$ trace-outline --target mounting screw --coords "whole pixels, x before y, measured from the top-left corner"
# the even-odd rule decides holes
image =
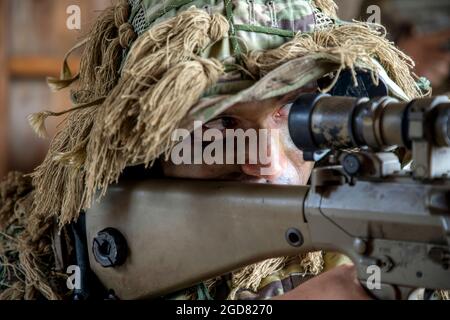
[[[361,169],[361,163],[359,159],[356,155],[352,154],[349,154],[344,157],[342,163],[344,170],[348,175],[353,176],[357,174]]]
[[[395,265],[391,258],[388,256],[382,256],[379,261],[379,266],[383,272],[389,272],[393,269]]]
[[[304,241],[303,237],[301,233],[298,229],[294,228],[291,228],[287,230],[286,235],[286,239],[289,244],[294,247],[300,247],[303,245]]]
[[[94,239],[92,248],[94,256],[96,260],[101,266],[105,268],[116,267],[122,265],[125,261],[127,257],[128,253],[128,248],[127,243],[124,237],[117,229],[111,228],[107,228],[106,230],[100,231]]]
[[[366,253],[367,249],[367,245],[365,241],[364,240],[360,238],[356,238],[353,243],[353,245],[357,253],[362,254]]]

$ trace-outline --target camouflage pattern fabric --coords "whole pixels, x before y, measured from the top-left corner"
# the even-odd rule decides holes
[[[315,276],[311,271],[305,270],[298,259],[292,259],[285,267],[265,278],[263,280],[256,291],[249,289],[242,289],[237,292],[235,298],[237,300],[268,300],[281,295],[285,294],[311,279]],[[233,288],[231,281],[231,275],[224,275],[217,280],[217,284],[212,288],[208,288],[207,283],[202,283],[194,287],[169,295],[164,299],[173,300],[225,300],[229,298],[229,295]],[[339,253],[328,252],[323,254],[324,263],[322,272],[328,271],[336,267],[346,264],[353,264],[349,258]]]
[[[75,106],[61,114],[47,111],[30,116],[30,124],[41,137],[45,136],[45,119],[70,113],[66,122],[52,142],[46,158],[33,174],[34,197],[30,218],[28,238],[48,239],[49,220],[63,227],[79,218],[80,211],[89,209],[99,190],[106,194],[108,186],[117,181],[125,167],[143,164],[150,166],[162,156],[167,154],[175,143],[166,139],[178,128],[192,129],[194,120],[207,122],[237,103],[269,99],[302,90],[311,85],[317,88],[316,81],[327,75],[334,75],[346,69],[369,68],[374,79],[378,76],[388,86],[389,94],[404,100],[420,95],[410,71],[412,61],[384,39],[382,32],[365,24],[344,23],[335,17],[333,0],[115,0],[116,4],[104,11],[85,40],[78,45],[86,45],[81,59],[80,74],[72,77],[65,58],[60,79],[49,79],[49,84],[54,91],[66,88],[78,80],[78,88],[72,94]],[[254,292],[244,289],[236,295],[241,299],[268,298],[286,292],[310,276],[295,266],[287,265],[286,269],[272,274],[261,282]],[[222,293],[210,291],[207,282],[189,290],[181,296],[202,299],[226,297],[230,286],[226,275],[221,282],[224,289]],[[57,289],[29,274],[26,280],[34,290],[55,298]],[[51,268],[38,261],[33,264],[47,270]],[[33,247],[30,253],[37,257],[39,252]],[[34,293],[26,298],[34,298],[38,293]],[[25,264],[24,270],[32,270]]]
[[[219,13],[226,16],[231,26],[230,36],[207,48],[202,54],[204,58],[216,58],[231,67],[217,84],[204,93],[203,97],[187,116],[180,126],[192,130],[193,120],[206,122],[222,113],[231,106],[241,102],[274,98],[303,88],[313,83],[324,76],[337,70],[338,66],[318,56],[309,55],[289,61],[258,80],[243,77],[243,73],[233,68],[236,63],[240,53],[278,48],[298,33],[312,33],[330,26],[345,23],[334,17],[330,17],[314,6],[313,1],[307,0],[280,0],[276,1],[254,0],[136,0],[128,0],[132,6],[132,13],[129,20],[138,35],[142,35],[148,29],[194,6],[210,13]],[[264,279],[256,291],[243,289],[236,293],[236,300],[254,300],[269,299],[286,293],[313,277],[313,274],[305,273],[298,262],[294,261],[281,270]],[[210,288],[204,283],[166,297],[166,299],[181,300],[193,300],[226,299],[232,289],[230,275],[225,275],[219,279],[214,288]],[[381,65],[377,64],[379,76],[388,86],[392,95],[404,100],[408,99],[404,92],[391,80]],[[328,270],[340,265],[351,263],[349,259],[339,254],[327,253],[323,256],[325,261],[324,270]]]
[[[346,23],[334,17],[330,17],[314,6],[313,0],[278,0],[274,1],[258,0],[197,0],[193,1],[185,0],[128,0],[132,6],[132,13],[129,20],[138,35],[142,35],[148,29],[194,6],[210,13],[218,13],[226,15],[231,25],[230,36],[207,48],[202,55],[207,58],[215,58],[231,66],[235,64],[240,53],[253,51],[274,49],[291,40],[296,33],[311,33],[333,25]],[[330,63],[318,56],[307,56],[289,62],[257,81],[249,78],[242,78],[246,74],[232,68],[220,79],[219,83],[208,90],[200,101],[190,112],[180,127],[192,130],[191,126],[194,120],[206,122],[219,115],[234,104],[254,100],[263,100],[289,93],[321,78],[325,75],[337,70],[339,66]],[[409,99],[405,93],[391,80],[382,66],[378,64],[380,77],[388,86],[392,95],[403,100]]]

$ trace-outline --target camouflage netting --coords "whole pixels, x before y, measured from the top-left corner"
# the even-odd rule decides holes
[[[33,198],[31,179],[16,172],[11,172],[0,184],[0,300],[10,299],[14,300],[21,299],[32,300],[41,298],[52,300],[61,299],[64,291],[63,287],[65,276],[54,272],[55,263],[51,240],[53,223],[45,222],[33,227],[34,231],[30,232],[30,224],[29,220]]]
[[[152,165],[155,160],[162,155],[168,156],[175,143],[171,139],[172,132],[181,126],[182,121],[207,89],[216,84],[225,73],[226,65],[214,58],[206,58],[201,55],[205,48],[226,38],[230,30],[229,21],[220,13],[209,14],[206,10],[190,8],[153,26],[135,41],[123,66],[121,78],[119,74],[123,49],[128,47],[134,37],[127,21],[130,9],[126,0],[120,0],[116,6],[106,10],[98,20],[89,36],[82,59],[79,80],[79,88],[72,93],[76,104],[64,126],[54,139],[46,159],[33,173],[33,180],[37,193],[33,214],[38,220],[57,217],[61,227],[76,219],[80,211],[90,207],[95,193],[100,189],[104,195],[109,185],[116,182],[125,167],[137,164]],[[300,57],[323,60],[335,65],[337,73],[346,68],[354,69],[355,65],[362,65],[374,71],[373,76],[377,82],[376,66],[371,58],[376,58],[395,82],[399,84],[409,97],[418,97],[420,93],[410,72],[413,62],[384,38],[381,27],[360,23],[353,23],[334,26],[311,33],[299,33],[280,47],[263,51],[253,51],[241,54],[239,68],[255,79],[261,79],[273,70],[287,62]],[[54,114],[46,112],[31,116],[30,121],[39,134],[43,135],[45,118]],[[66,70],[61,80],[66,86],[74,77]],[[330,1],[316,1],[328,11],[333,8]]]
[[[32,182],[35,189],[34,196],[27,196],[17,183],[15,190],[20,192],[9,197],[2,212],[3,252],[8,252],[2,259],[7,259],[2,270],[9,272],[5,286],[10,287],[1,295],[16,298],[36,298],[37,292],[50,299],[58,298],[56,287],[48,281],[53,277],[49,236],[56,220],[59,229],[76,220],[83,209],[89,209],[99,189],[104,196],[109,185],[116,182],[125,167],[138,164],[150,166],[161,156],[167,156],[174,145],[170,138],[173,130],[182,126],[183,121],[191,119],[205,92],[236,74],[255,82],[273,77],[278,67],[298,59],[311,69],[305,78],[284,89],[294,90],[327,74],[338,75],[342,70],[359,66],[371,70],[374,82],[378,81],[377,61],[408,98],[422,96],[412,73],[413,62],[385,38],[385,31],[381,26],[363,23],[343,23],[336,18],[336,4],[330,0],[295,0],[300,9],[298,21],[288,21],[293,25],[297,24],[306,29],[292,31],[268,27],[239,26],[261,36],[275,38],[278,44],[255,50],[238,35],[233,21],[232,4],[240,1],[217,1],[217,7],[193,7],[162,10],[146,27],[145,31],[137,33],[130,22],[141,1],[117,0],[116,4],[103,12],[84,41],[73,49],[84,46],[79,75],[73,75],[67,65],[67,55],[59,79],[48,78],[51,89],[60,90],[76,82],[77,88],[72,91],[73,108],[63,113],[44,112],[30,116],[30,123],[40,136],[46,136],[45,119],[50,116],[69,115],[52,142],[46,160],[32,173]],[[279,270],[287,262],[285,258],[271,260],[262,265],[251,266],[234,274],[235,287],[257,288],[266,274]],[[213,98],[220,102],[218,108],[210,108],[201,116],[206,122],[245,95],[227,95]],[[230,56],[211,56],[212,49],[230,42],[233,50]],[[32,202],[32,210],[16,211],[25,200]],[[319,253],[311,261],[317,261],[316,270],[324,263]],[[248,99],[262,97],[244,90]],[[9,234],[16,224],[20,233]],[[305,22],[317,21],[316,28]]]

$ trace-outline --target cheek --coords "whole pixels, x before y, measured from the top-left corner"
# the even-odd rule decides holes
[[[191,140],[185,139],[179,146],[176,151],[177,156],[183,157],[184,150],[190,150],[191,158],[182,158],[185,161],[193,163],[191,164],[175,164],[170,161],[163,161],[161,164],[163,175],[170,178],[189,179],[195,179],[206,180],[219,178],[227,173],[231,169],[225,165],[194,164],[195,159],[194,155],[196,151],[195,146],[196,144],[202,147],[202,139],[196,135],[192,135]],[[200,155],[203,156],[204,149],[202,149]]]
[[[307,162],[303,160],[303,155],[301,151],[295,150],[290,150],[286,152],[286,154],[288,163],[286,173],[291,176],[295,175],[296,179],[295,178],[296,184],[303,185],[307,184],[314,166],[314,162]]]
[[[282,135],[281,135],[285,150],[285,154],[287,159],[288,165],[287,172],[291,175],[295,173],[297,177],[297,183],[303,185],[307,184],[314,166],[314,162],[308,162],[304,161],[302,151],[297,148],[294,144],[289,134],[288,129],[284,129],[286,130],[282,130]]]

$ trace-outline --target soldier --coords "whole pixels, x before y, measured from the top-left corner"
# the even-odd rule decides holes
[[[382,26],[360,23],[347,23],[336,17],[336,5],[330,0],[255,1],[251,0],[199,0],[195,1],[119,0],[116,5],[104,11],[85,40],[75,47],[85,46],[79,75],[73,76],[65,62],[60,79],[48,79],[51,89],[62,89],[74,83],[78,85],[72,92],[73,108],[63,113],[44,112],[30,116],[30,123],[39,135],[45,136],[45,118],[69,114],[64,125],[53,140],[46,159],[31,175],[32,180],[19,174],[10,174],[1,187],[1,237],[0,258],[2,262],[0,292],[3,299],[68,299],[72,295],[65,285],[64,271],[78,253],[73,225],[83,210],[88,210],[98,189],[104,196],[109,185],[121,178],[126,168],[146,165],[149,172],[177,178],[229,179],[259,183],[307,184],[314,163],[303,161],[302,153],[294,148],[285,132],[289,103],[300,93],[320,90],[338,95],[368,96],[389,94],[403,100],[423,96],[421,89],[410,71],[414,63],[385,38]],[[273,259],[250,266],[170,297],[249,299],[271,298],[289,292],[284,299],[368,299],[367,295],[357,281],[353,267],[345,265],[343,256],[318,252],[303,256]],[[175,165],[169,156],[178,142],[171,138],[176,129],[199,130],[203,128],[221,131],[228,129],[278,129],[282,135],[277,139],[269,140],[270,149],[276,159],[269,164],[197,165]],[[274,168],[268,175],[260,172],[266,165]],[[333,270],[306,282],[309,278],[329,269]]]

